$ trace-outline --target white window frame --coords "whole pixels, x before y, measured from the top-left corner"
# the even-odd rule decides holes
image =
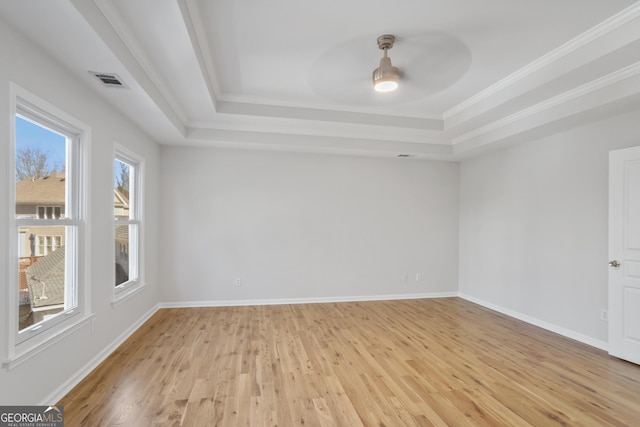
[[[8,217],[9,240],[8,244],[9,266],[6,276],[8,286],[5,316],[8,343],[6,356],[3,365],[8,369],[12,369],[88,323],[92,317],[90,304],[89,269],[90,262],[87,251],[89,239],[89,229],[87,209],[90,204],[88,189],[90,185],[86,169],[89,152],[91,129],[85,124],[53,105],[14,83],[10,83],[10,108],[11,118],[9,126],[10,147],[9,152],[8,182],[15,182],[15,135],[15,123],[17,115],[66,136],[71,147],[67,152],[66,171],[67,190],[65,218],[56,219],[16,218],[15,210],[16,202],[15,185],[9,185],[9,207],[11,211]],[[19,279],[18,266],[18,237],[20,228],[31,226],[66,226],[65,244],[66,258],[65,268],[69,285],[65,290],[65,309],[57,315],[19,331],[19,295],[17,283]]]
[[[118,219],[113,216],[114,221],[112,229],[114,249],[112,266],[116,263],[115,254],[121,251],[116,242],[115,227],[125,225],[133,226],[137,233],[132,233],[130,226],[129,233],[128,262],[129,274],[129,280],[117,286],[113,286],[115,282],[115,268],[113,279],[110,284],[114,287],[112,305],[116,305],[138,292],[145,286],[143,256],[143,196],[144,159],[140,156],[122,145],[114,142],[114,150],[113,159],[125,163],[130,166],[129,187],[129,219]],[[115,182],[116,171],[112,168],[114,175],[111,182]],[[110,200],[113,200],[114,195],[110,193]]]

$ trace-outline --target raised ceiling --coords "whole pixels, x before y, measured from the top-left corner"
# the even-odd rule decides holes
[[[407,0],[393,3],[374,0],[309,2],[297,0],[258,1],[254,0],[36,0],[0,3],[0,16],[42,47],[162,144],[216,145],[390,156],[406,154],[419,158],[457,159],[497,146],[557,132],[584,121],[640,107],[640,2],[625,0]],[[371,74],[382,56],[375,39],[385,32],[397,36],[389,55],[401,72],[400,88],[395,93],[381,94],[372,90]],[[105,89],[87,71],[118,73],[130,89]]]

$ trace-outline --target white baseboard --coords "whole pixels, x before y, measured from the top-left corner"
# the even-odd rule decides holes
[[[392,300],[437,298],[454,297],[458,296],[457,292],[442,292],[438,293],[402,294],[386,295],[375,295],[334,297],[300,298],[241,300],[224,300],[202,301],[181,301],[162,303],[159,304],[159,308],[174,308],[207,307],[242,306],[300,304],[323,303],[350,302]]]
[[[461,298],[503,314],[558,334],[583,343],[608,352],[608,343],[596,339],[556,325],[538,319],[503,307],[483,300],[461,292],[457,294]]]
[[[58,402],[93,370],[121,345],[152,316],[157,312],[159,306],[155,305],[136,322],[121,334],[111,343],[106,347],[88,363],[74,375],[68,379],[45,398],[39,405],[49,405],[53,402]]]

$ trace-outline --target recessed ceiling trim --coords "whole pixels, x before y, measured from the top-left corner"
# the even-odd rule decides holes
[[[443,130],[444,125],[442,120],[417,118],[376,114],[307,108],[247,103],[218,101],[218,112],[222,113],[298,119],[320,121],[349,123],[404,128],[432,130]]]
[[[564,117],[577,114],[584,111],[602,107],[607,104],[617,102],[623,98],[630,97],[640,93],[640,61],[627,67],[597,79],[527,108],[453,139],[452,144],[458,151],[462,145],[470,146],[483,145],[498,140],[497,134],[518,132],[544,126],[551,122],[559,120]]]
[[[193,128],[188,131],[187,141],[194,144],[205,142],[213,142],[229,144],[250,144],[261,147],[277,147],[291,149],[303,149],[310,152],[331,150],[335,153],[356,151],[361,154],[375,155],[381,153],[394,158],[400,152],[427,158],[443,160],[452,160],[452,147],[449,145],[382,140],[376,140],[360,138],[349,138],[302,134],[288,134],[265,132],[253,132],[234,130]]]
[[[216,75],[213,71],[213,62],[209,55],[205,56],[204,52],[209,52],[210,48],[206,42],[200,21],[195,20],[194,16],[198,14],[198,7],[193,1],[187,0],[178,0],[178,5],[196,57],[200,71],[206,86],[215,111],[218,111],[219,87]]]
[[[230,96],[225,96],[220,92],[214,62],[210,53],[211,49],[206,40],[203,24],[199,18],[201,14],[196,2],[192,0],[178,0],[183,19],[192,42],[202,75],[208,89],[216,112],[220,113],[313,120],[368,124],[406,128],[437,130],[444,130],[444,125],[441,118],[429,117],[419,118],[376,114],[372,113],[350,111],[340,111],[309,107],[298,105],[285,106],[267,101],[246,101],[232,100]]]
[[[640,2],[637,2],[613,16],[609,18],[541,57],[494,84],[472,96],[466,100],[444,112],[443,115],[445,122],[464,111],[477,104],[482,102],[537,72],[546,67],[551,65],[560,59],[568,56],[597,39],[602,37],[640,17]]]
[[[625,95],[617,92],[617,88],[639,77],[635,64],[581,86],[559,93],[578,82],[565,83],[545,92],[544,83],[589,66],[596,59],[640,37],[637,30],[640,26],[640,1],[491,86],[446,111],[441,118],[411,117],[387,115],[385,110],[339,111],[328,108],[312,108],[266,102],[244,102],[232,99],[232,95],[219,93],[214,57],[208,45],[207,28],[200,10],[206,10],[198,0],[177,0],[187,33],[180,32],[186,45],[188,35],[197,59],[198,71],[195,60],[191,62],[193,75],[201,74],[217,113],[211,120],[212,124],[229,116],[252,118],[263,126],[262,132],[215,129],[195,130],[188,124],[184,113],[170,95],[171,79],[167,79],[166,85],[153,76],[163,76],[161,65],[151,68],[132,30],[125,25],[128,21],[118,14],[118,3],[107,0],[70,0],[74,6],[120,62],[124,71],[119,71],[138,94],[141,87],[145,101],[153,104],[153,111],[166,117],[185,138],[176,142],[192,143],[194,135],[209,135],[213,143],[220,142],[224,132],[232,132],[234,143],[260,144],[255,138],[264,136],[266,145],[306,146],[304,148],[341,151],[412,153],[398,144],[411,144],[424,147],[442,147],[422,155],[453,156],[452,143],[458,151],[477,142],[488,143],[502,141],[502,135],[537,126],[545,128],[545,120],[553,120],[549,113],[557,110],[565,113],[567,107],[587,98],[594,104]],[[310,130],[282,125],[285,119],[307,121]],[[425,142],[414,142],[421,131],[437,135],[437,139],[447,143],[433,144],[431,138],[425,137]],[[539,103],[542,97],[526,100],[524,94],[537,89],[549,99]],[[500,115],[485,113],[492,107],[504,106]],[[376,138],[368,138],[376,132],[374,126],[387,129]],[[331,125],[344,125],[341,131],[331,132]],[[599,102],[593,94],[602,92],[603,97]],[[175,22],[180,24],[180,17],[176,16],[173,2]],[[198,120],[208,120],[203,116],[194,116]],[[205,91],[200,81],[200,95]],[[523,102],[509,102],[517,98]],[[317,127],[309,121],[322,124]],[[388,145],[394,149],[383,150]]]
[[[114,22],[109,20],[109,16],[114,20],[115,11],[107,11],[110,7],[105,5],[102,0],[85,1],[81,0],[71,0],[72,4],[123,65],[136,81],[181,134],[186,135],[185,120],[162,91],[156,84],[144,66],[132,51],[115,27]],[[122,22],[115,24],[122,27]]]
[[[221,102],[245,104],[252,104],[294,108],[303,108],[315,110],[321,110],[338,111],[344,113],[354,113],[366,115],[378,115],[396,117],[405,117],[437,121],[443,121],[442,115],[431,114],[409,115],[399,113],[393,107],[389,107],[382,109],[377,106],[372,106],[360,108],[356,107],[352,107],[344,105],[337,109],[326,103],[310,103],[305,102],[304,105],[300,103],[287,102],[273,98],[267,98],[254,96],[234,94],[218,94],[218,101]]]
[[[451,145],[451,139],[445,136],[443,132],[417,129],[404,129],[401,133],[395,128],[383,128],[376,126],[355,125],[348,123],[327,123],[298,120],[278,120],[274,119],[256,120],[255,116],[243,116],[241,120],[222,121],[214,123],[191,123],[188,128],[197,129],[228,130],[300,135],[304,134],[324,137],[365,139],[375,141],[389,141],[441,145]]]
[[[138,41],[134,36],[122,17],[115,7],[110,3],[103,0],[94,0],[106,19],[122,41],[126,47],[155,87],[171,108],[178,116],[183,125],[187,120],[187,115],[179,108],[179,104],[169,88],[163,81],[159,73],[148,58]]]
[[[523,142],[540,140],[576,127],[583,126],[604,119],[618,116],[625,113],[637,114],[640,109],[640,91],[631,94],[619,92],[616,100],[609,92],[602,94],[597,93],[593,95],[595,102],[590,102],[585,106],[579,98],[571,104],[564,104],[555,109],[546,111],[534,120],[529,120],[524,123],[516,123],[512,125],[464,142],[453,147],[453,158],[460,160],[473,157],[483,153],[506,147]],[[598,106],[596,97],[604,95],[606,99]],[[635,83],[640,83],[638,78]]]

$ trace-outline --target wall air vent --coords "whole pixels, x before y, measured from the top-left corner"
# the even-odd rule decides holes
[[[413,157],[409,154],[398,154],[397,157],[400,158],[408,158]]]
[[[109,88],[128,89],[128,86],[125,85],[117,74],[111,73],[106,73],[94,72],[90,71],[89,73],[99,80],[104,86]]]

